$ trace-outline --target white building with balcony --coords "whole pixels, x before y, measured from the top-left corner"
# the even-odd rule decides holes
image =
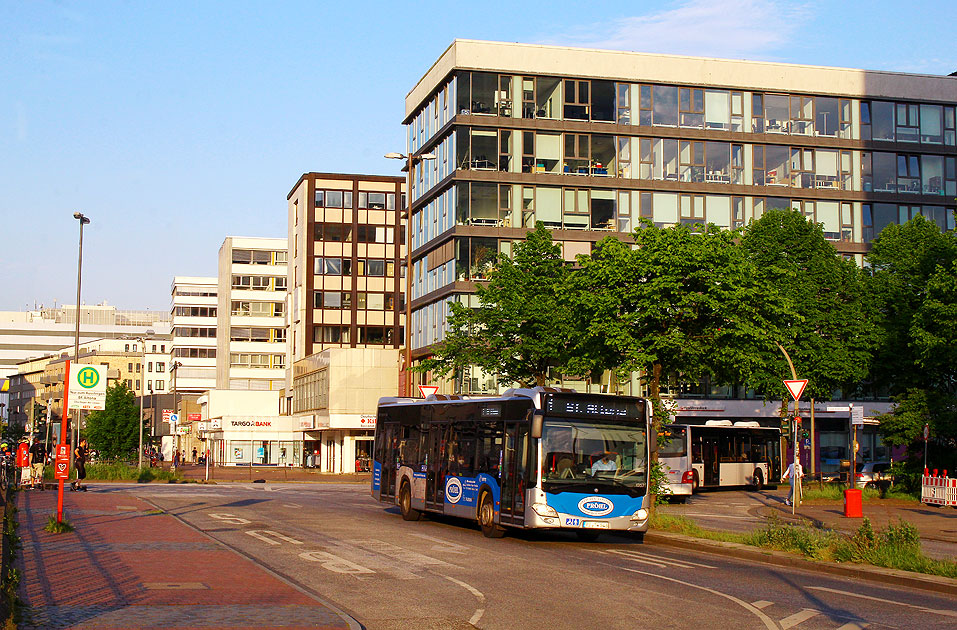
[[[171,294],[172,345],[169,360],[180,364],[176,372],[177,392],[189,394],[197,394],[216,388],[218,285],[217,277],[206,277],[176,276],[173,280]]]

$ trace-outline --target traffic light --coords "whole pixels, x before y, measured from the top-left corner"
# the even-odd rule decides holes
[[[788,416],[782,419],[781,428],[782,432],[785,436],[789,436],[791,431],[791,420]]]
[[[801,434],[803,440],[804,439],[808,439],[809,437],[809,431],[807,430],[803,430]]]

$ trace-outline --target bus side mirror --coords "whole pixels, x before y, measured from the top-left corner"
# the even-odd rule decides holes
[[[544,414],[539,411],[533,411],[531,419],[530,436],[535,439],[539,439],[542,437],[543,429]]]

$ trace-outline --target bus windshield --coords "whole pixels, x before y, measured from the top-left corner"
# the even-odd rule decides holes
[[[542,440],[542,476],[543,488],[547,491],[574,491],[581,487],[603,485],[603,491],[643,492],[647,482],[647,449],[645,428],[616,424],[547,419],[544,425]]]

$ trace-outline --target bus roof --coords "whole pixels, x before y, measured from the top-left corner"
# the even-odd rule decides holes
[[[570,388],[548,387],[539,386],[532,388],[510,388],[500,395],[455,395],[433,394],[424,399],[420,398],[400,397],[383,397],[379,399],[379,406],[418,404],[445,404],[459,402],[496,401],[514,400],[518,398],[530,399],[536,409],[542,409],[542,395],[551,393],[570,394],[585,396],[624,398],[636,398],[606,394],[582,393]]]

